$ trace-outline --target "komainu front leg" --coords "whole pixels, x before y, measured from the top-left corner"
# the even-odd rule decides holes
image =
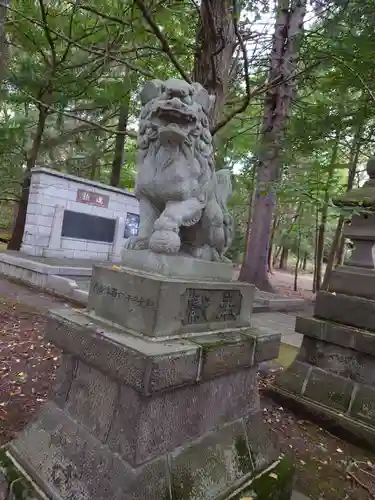
[[[181,244],[181,240],[179,234],[181,226],[193,225],[200,220],[204,206],[198,199],[194,198],[180,202],[168,202],[165,209],[161,215],[156,221],[154,225],[154,231],[150,240],[150,249],[155,252],[160,253],[170,253],[174,254],[179,252]]]
[[[144,197],[139,198],[140,219],[140,223],[138,236],[130,237],[125,243],[125,249],[135,249],[137,250],[148,249],[150,240],[153,230],[155,220],[159,217],[160,213],[148,199]]]
[[[225,237],[223,215],[222,211],[214,197],[207,203],[202,220],[202,224],[207,233],[207,243],[212,249],[212,260],[217,261],[222,260],[222,256],[225,246]]]

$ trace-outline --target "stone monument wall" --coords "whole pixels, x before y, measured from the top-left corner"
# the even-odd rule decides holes
[[[81,259],[118,260],[125,239],[138,233],[139,211],[138,202],[133,193],[75,176],[66,174],[42,167],[35,167],[32,172],[29,201],[22,247],[21,250],[28,255],[39,256],[79,258]]]

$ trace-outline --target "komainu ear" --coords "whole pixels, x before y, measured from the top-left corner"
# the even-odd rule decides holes
[[[142,106],[144,106],[151,100],[161,95],[163,82],[160,80],[158,80],[154,79],[156,80],[151,80],[145,83],[140,93],[140,98]]]
[[[207,114],[209,113],[215,101],[215,96],[209,94],[205,88],[200,84],[196,82],[195,81],[192,85],[194,89],[194,100],[199,103],[202,107],[204,112]]]

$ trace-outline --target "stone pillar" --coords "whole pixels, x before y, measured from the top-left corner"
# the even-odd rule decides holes
[[[302,345],[296,359],[289,368],[276,379],[275,391],[284,397],[323,417],[326,423],[343,428],[373,446],[375,445],[375,276],[373,252],[375,240],[375,158],[368,161],[367,170],[370,180],[362,187],[351,191],[335,202],[338,206],[355,209],[351,222],[345,229],[345,235],[352,240],[354,247],[353,253],[343,266],[333,270],[327,291],[320,291],[317,295],[313,318],[298,317],[296,321],[296,331],[304,335]]]
[[[54,256],[54,251],[61,249],[61,238],[62,230],[64,215],[65,207],[61,205],[56,205],[55,210],[49,241],[48,248],[44,250],[44,256]]]
[[[123,245],[125,228],[126,220],[122,217],[118,217],[116,220],[116,225],[113,246],[112,244],[112,249],[109,260],[112,262],[121,262],[122,256]]]
[[[109,265],[94,266],[87,310],[81,311],[65,308],[50,312],[46,337],[63,351],[63,358],[54,396],[35,419],[8,448],[10,456],[19,464],[49,498],[67,500],[201,500],[240,499],[247,491],[259,492],[259,500],[282,500],[290,498],[293,471],[278,459],[278,454],[263,420],[257,383],[258,363],[278,357],[280,335],[258,332],[250,324],[254,286],[237,282],[182,278]]]

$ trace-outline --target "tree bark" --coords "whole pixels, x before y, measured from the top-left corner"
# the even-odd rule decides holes
[[[343,227],[344,222],[344,218],[340,217],[336,228],[334,237],[328,257],[327,264],[324,277],[323,282],[320,288],[322,290],[328,290],[329,281],[331,276],[336,256],[341,238]]]
[[[120,183],[121,171],[123,163],[124,155],[124,151],[126,136],[125,132],[127,128],[129,115],[130,93],[129,91],[126,97],[126,101],[121,105],[119,112],[118,124],[116,137],[115,142],[114,156],[112,164],[110,180],[110,186],[118,187]]]
[[[315,287],[316,291],[320,290],[322,282],[322,267],[324,252],[324,241],[327,221],[329,200],[330,196],[330,189],[335,169],[337,158],[341,130],[339,128],[336,132],[336,137],[328,170],[324,194],[324,198],[317,238],[317,246],[316,269],[316,280]]]
[[[278,217],[275,215],[273,222],[270,239],[269,245],[268,256],[268,273],[273,274],[273,243],[278,225]]]
[[[302,269],[304,271],[306,271],[307,267],[307,253],[305,253],[303,258]]]
[[[26,163],[26,168],[23,180],[17,214],[14,225],[11,238],[7,246],[8,250],[20,250],[22,243],[26,218],[28,204],[31,179],[31,170],[35,165],[41,144],[48,112],[43,106],[40,106],[37,126],[32,145],[27,154]]]
[[[295,292],[297,291],[298,287],[298,271],[300,262],[301,248],[302,234],[300,221],[299,219],[298,229],[298,233],[297,252],[297,259],[295,264],[294,275],[294,284],[293,288]],[[298,212],[303,212],[303,206],[301,205],[300,204]]]
[[[196,49],[192,79],[200,83],[210,94],[215,96],[215,102],[212,107],[209,115],[210,127],[214,128],[220,118],[220,114],[223,109],[228,92],[234,53],[237,45],[237,40],[233,18],[233,0],[202,0],[200,7],[200,17],[197,28],[196,37]]]
[[[313,277],[312,292],[314,293],[316,292],[317,272],[318,250],[318,242],[319,220],[319,207],[317,203],[316,207],[315,216],[315,235],[314,250],[314,260]],[[319,193],[320,182],[317,183],[316,199],[319,199],[319,197],[320,191]]]
[[[321,289],[328,290],[331,275],[334,266],[342,265],[344,256],[345,240],[343,233],[344,221],[344,217],[340,216],[337,225],[330,251],[323,281]],[[366,98],[363,116],[355,131],[351,148],[349,163],[349,167],[347,185],[346,191],[350,191],[353,187],[355,177],[362,143],[361,138],[364,125],[366,120],[368,104],[368,98]]]
[[[303,32],[303,21],[306,10],[306,0],[292,0],[291,5],[289,0],[279,0],[271,58],[271,67],[269,77],[269,86],[265,99],[264,113],[261,134],[261,145],[258,156],[257,188],[255,194],[252,222],[250,228],[250,237],[248,247],[240,273],[239,280],[255,284],[259,289],[274,291],[268,280],[267,267],[267,260],[272,220],[276,204],[276,185],[280,178],[282,153],[285,128],[289,118],[296,89],[295,75],[299,48],[299,39]]]
[[[2,0],[0,7],[0,82],[2,81],[5,73],[6,63],[7,58],[8,46],[6,39],[5,25],[7,20],[8,8],[10,5],[10,0]]]
[[[344,222],[345,222],[344,217],[340,216],[337,225],[334,238],[329,255],[325,274],[323,282],[322,289],[326,290],[328,288],[330,277],[332,273],[333,268],[343,264],[345,242],[345,238],[343,234]],[[350,191],[353,187],[358,161],[360,149],[360,144],[359,144],[349,171],[348,178],[347,187],[347,191]]]
[[[89,160],[90,162],[89,179],[94,181],[96,180],[98,173],[99,165],[100,167],[99,159],[96,153],[92,154],[94,155],[91,155]]]
[[[273,260],[272,265],[273,263],[273,267],[275,267],[278,259],[281,253],[283,247],[280,245],[279,247],[278,245],[276,252],[274,253]]]
[[[289,250],[287,247],[283,246],[282,249],[281,257],[280,258],[279,269],[286,270],[287,270],[288,262],[288,258]]]

